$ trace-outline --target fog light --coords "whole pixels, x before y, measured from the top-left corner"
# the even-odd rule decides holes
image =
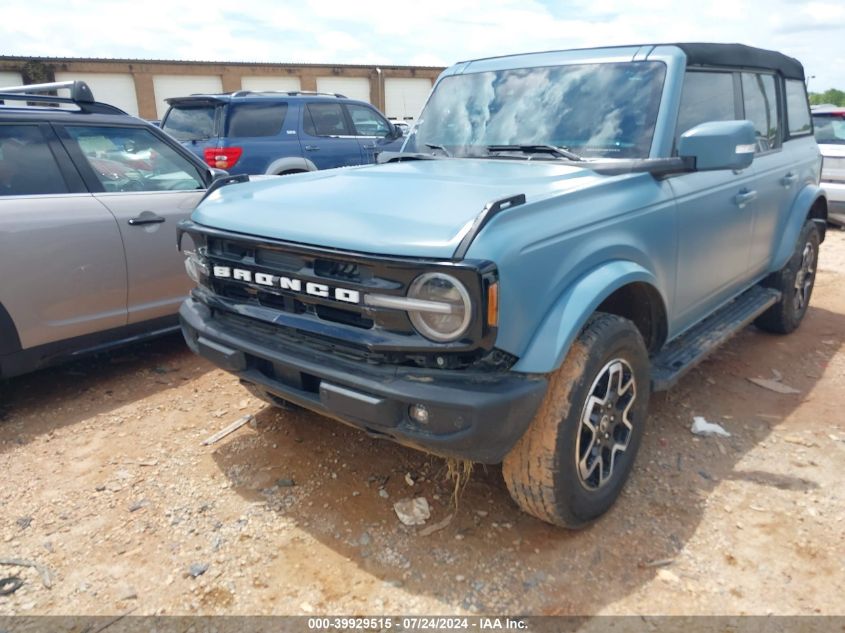
[[[430,416],[428,408],[424,405],[419,403],[412,405],[409,409],[409,414],[412,420],[422,425],[428,424]]]

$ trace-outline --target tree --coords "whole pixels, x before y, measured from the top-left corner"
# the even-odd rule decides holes
[[[822,93],[809,93],[809,100],[811,105],[826,104],[831,104],[845,107],[845,93],[844,91],[832,88]]]

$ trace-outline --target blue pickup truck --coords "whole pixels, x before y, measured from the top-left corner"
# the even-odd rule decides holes
[[[272,404],[302,406],[379,436],[443,456],[503,465],[505,483],[520,508],[543,520],[574,529],[598,517],[612,505],[630,473],[646,423],[649,394],[669,387],[736,331],[752,323],[768,332],[787,334],[800,325],[812,293],[819,247],[825,236],[827,203],[819,184],[821,157],[814,136],[801,63],[778,53],[735,44],[672,44],[545,52],[462,62],[443,72],[402,152],[381,155],[382,164],[218,187],[202,202],[181,231],[187,269],[198,285],[181,309],[182,330],[191,349],[239,376],[246,388]]]

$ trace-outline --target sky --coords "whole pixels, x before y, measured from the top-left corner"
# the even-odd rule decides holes
[[[698,2],[670,0],[488,0],[429,0],[419,1],[323,0],[318,2],[278,0],[146,0],[142,2],[122,0],[3,0],[0,24],[0,55],[158,59],[221,61],[448,66],[456,61],[514,53],[607,45],[687,41],[737,42],[780,51],[799,59],[805,66],[810,91],[819,92],[832,88],[845,89],[845,1],[806,2],[783,0],[702,0]]]

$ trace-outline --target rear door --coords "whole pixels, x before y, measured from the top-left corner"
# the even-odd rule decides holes
[[[775,242],[804,183],[815,179],[814,167],[818,162],[818,152],[814,145],[810,128],[808,107],[804,96],[805,131],[786,143],[787,133],[783,125],[784,106],[778,78],[769,73],[743,72],[741,76],[744,112],[744,118],[753,122],[756,133],[756,149],[752,169],[755,174],[754,190],[759,193],[754,205],[754,217],[753,238],[750,256],[751,274],[762,274],[768,271],[776,246]],[[802,96],[804,92],[803,82],[799,80]]]
[[[341,104],[333,101],[308,101],[302,111],[301,143],[304,157],[312,162],[319,169],[325,169],[363,164],[362,150]]]
[[[118,226],[112,214],[89,193],[48,123],[4,122],[0,124],[0,268],[3,272],[3,281],[0,285],[0,301],[9,313],[16,327],[21,348],[25,349],[125,325],[127,280],[123,246]],[[0,353],[15,351],[1,348]]]
[[[270,166],[281,158],[302,156],[296,125],[287,120],[294,118],[295,109],[290,108],[288,102],[266,98],[262,101],[233,102],[229,105],[224,135],[226,149],[240,155],[235,162],[226,168],[230,174],[266,174]]]
[[[134,323],[174,314],[192,285],[184,269],[183,258],[176,248],[176,226],[182,220],[188,218],[204,193],[208,177],[204,169],[147,127],[131,126],[66,125],[59,129],[60,137],[77,163],[96,199],[114,215],[125,247],[128,282],[128,323]]]
[[[396,138],[392,137],[392,129],[388,121],[372,108],[364,105],[349,103],[345,105],[350,116],[354,130],[360,146],[364,163],[371,164],[376,162],[377,155],[383,151],[398,151],[402,147],[403,137]]]

